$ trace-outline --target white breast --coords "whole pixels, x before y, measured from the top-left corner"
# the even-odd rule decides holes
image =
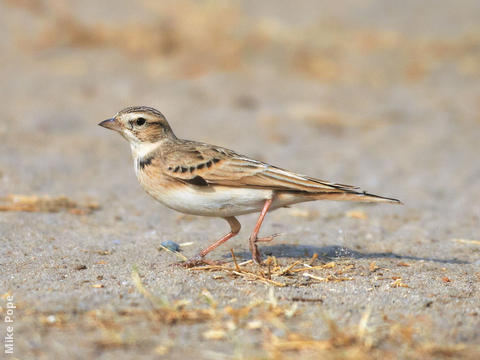
[[[175,188],[161,189],[164,191],[153,191],[149,188],[148,193],[166,206],[180,212],[195,215],[221,217],[233,216],[255,212],[259,212],[263,208],[265,201],[273,196],[273,190],[242,188],[233,188],[221,186],[210,186],[206,187],[188,186],[180,186]]]

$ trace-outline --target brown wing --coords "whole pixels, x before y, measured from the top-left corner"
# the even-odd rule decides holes
[[[169,152],[163,153],[164,172],[170,176],[197,185],[208,185],[213,184],[240,187],[256,187],[276,190],[297,191],[302,191],[314,193],[321,192],[358,192],[358,188],[352,186],[332,183],[298,174],[237,154],[230,150],[201,143],[187,142],[182,145],[181,150],[177,147]]]

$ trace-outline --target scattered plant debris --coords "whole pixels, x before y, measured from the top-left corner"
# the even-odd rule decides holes
[[[253,264],[249,261],[239,264],[233,251],[231,251],[233,262],[233,267],[229,264],[200,266],[191,268],[190,270],[199,271],[222,271],[233,277],[239,277],[249,281],[257,281],[279,287],[297,284],[301,281],[302,276],[311,280],[326,282],[336,282],[353,280],[353,277],[345,277],[339,276],[353,269],[355,265],[349,264],[345,264],[340,266],[335,262],[329,262],[321,265],[311,266],[318,259],[318,254],[314,254],[308,263],[303,263],[299,260],[285,266],[280,265],[276,257],[272,256],[268,258],[265,262],[266,267],[261,268]],[[325,276],[318,276],[311,272],[318,271],[332,270]]]

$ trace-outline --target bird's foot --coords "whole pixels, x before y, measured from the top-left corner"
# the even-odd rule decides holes
[[[259,242],[269,242],[273,240],[277,237],[283,234],[279,233],[276,233],[276,234],[271,235],[267,237],[260,238],[256,238],[254,242],[256,243]]]
[[[277,233],[267,237],[257,238],[256,236],[255,238],[251,237],[249,240],[250,249],[252,256],[252,260],[257,264],[261,265],[262,263],[260,251],[258,250],[257,243],[260,242],[268,242],[272,241],[276,237],[282,234],[278,233]]]
[[[183,262],[177,263],[177,265],[187,268],[190,268],[198,266],[207,265],[213,266],[220,265],[224,264],[226,262],[219,261],[209,260],[204,257],[205,256],[199,255],[197,255]]]
[[[252,244],[254,245],[250,247],[251,255],[252,253],[252,258],[253,262],[259,265],[263,264],[262,263],[261,255],[256,244]]]

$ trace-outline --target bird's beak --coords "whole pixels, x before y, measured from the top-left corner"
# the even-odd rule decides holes
[[[114,118],[110,118],[99,123],[98,125],[106,128],[109,129],[117,131],[121,131],[120,123]]]

